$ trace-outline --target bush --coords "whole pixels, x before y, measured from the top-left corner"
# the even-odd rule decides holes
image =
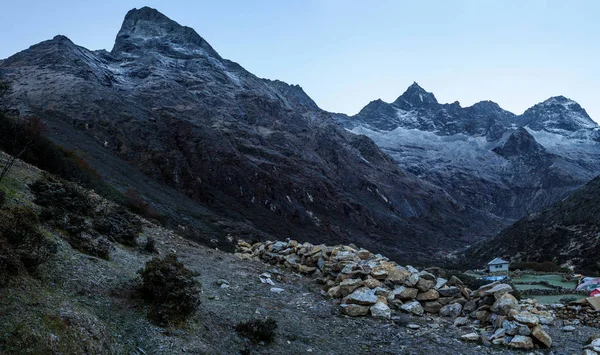
[[[93,228],[100,233],[105,235],[114,242],[129,246],[135,246],[137,236],[142,232],[142,223],[139,218],[128,211],[124,208],[119,206],[103,212],[96,217],[93,222]]]
[[[257,319],[244,322],[237,324],[235,328],[240,334],[249,339],[254,343],[258,343],[262,342],[266,344],[273,342],[276,334],[275,330],[277,327],[277,323],[273,318],[268,318],[264,320],[257,320]]]
[[[24,271],[34,272],[39,265],[49,260],[57,250],[56,244],[47,238],[38,227],[38,219],[36,213],[29,207],[12,207],[8,209],[0,210],[0,282],[6,282],[10,277],[16,276]]]
[[[67,239],[68,243],[75,249],[89,255],[107,260],[111,259],[110,258],[110,251],[112,250],[113,246],[105,237],[91,234],[89,233],[79,233],[81,234],[70,236]]]
[[[193,278],[198,274],[186,268],[177,258],[176,254],[169,254],[163,258],[154,257],[147,263],[145,267],[139,271],[141,278],[141,283],[138,287],[138,291],[141,297],[151,304],[148,316],[150,320],[160,325],[176,324],[182,322],[197,310],[199,303],[200,283]]]
[[[157,252],[155,239],[151,237],[148,237],[144,246],[144,250],[147,252],[152,254]]]
[[[52,176],[48,174],[46,174],[29,186],[35,197],[34,202],[39,205],[53,210],[51,214],[53,218],[57,214],[71,213],[76,215],[85,216],[91,215],[95,207],[93,202],[86,192],[74,184]]]
[[[154,220],[160,224],[164,224],[166,218],[153,208],[146,202],[142,198],[135,190],[131,189],[127,189],[124,194],[124,201],[123,205],[129,209],[132,212],[146,218]]]

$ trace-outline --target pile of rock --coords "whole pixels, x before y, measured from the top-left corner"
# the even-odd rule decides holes
[[[552,341],[541,325],[554,321],[553,314],[532,302],[520,304],[512,294],[512,286],[496,282],[471,292],[458,277],[443,278],[433,269],[418,270],[411,266],[400,266],[385,257],[351,245],[330,246],[299,243],[293,239],[286,241],[256,243],[252,245],[242,241],[238,242],[237,255],[241,258],[257,258],[272,264],[284,266],[305,274],[312,274],[323,286],[323,294],[333,299],[339,300],[342,313],[351,316],[370,316],[390,319],[394,310],[419,316],[425,314],[453,317],[455,326],[475,325],[480,327],[479,333],[466,334],[464,340],[479,341],[486,343],[506,345],[514,348],[531,349],[535,343],[550,348]]]
[[[576,302],[573,302],[567,306],[560,304],[554,304],[550,306],[556,311],[557,317],[564,320],[566,324],[570,324],[574,322],[577,324],[582,324],[600,328],[600,310],[596,310],[584,299]]]

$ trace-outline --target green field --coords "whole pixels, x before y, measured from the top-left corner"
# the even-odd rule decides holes
[[[521,277],[512,279],[514,283],[530,282],[534,282],[545,281],[552,285],[558,286],[566,288],[575,288],[577,284],[574,282],[566,282],[562,280],[562,276],[558,275],[532,275],[526,274]]]
[[[524,298],[529,298],[536,299],[539,303],[546,304],[560,303],[560,299],[565,298],[572,298],[579,299],[584,297],[583,295],[573,294],[565,294],[561,295],[536,295],[524,296]]]

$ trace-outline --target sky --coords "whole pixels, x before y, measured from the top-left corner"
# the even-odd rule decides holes
[[[329,111],[354,114],[372,100],[393,101],[415,81],[443,103],[458,101],[465,107],[482,100],[492,100],[516,114],[552,96],[562,95],[577,101],[595,121],[600,121],[600,0],[555,1],[551,0],[424,0],[420,1],[388,0],[369,1],[359,0],[221,0],[217,1],[197,0],[142,1],[116,0],[93,1],[83,0],[3,1],[0,14],[0,58],[5,58],[34,44],[61,34],[87,49],[111,49],[126,12],[133,8],[152,6],[179,23],[193,28],[224,57],[233,60],[260,77],[282,80],[291,84],[299,84],[320,107]]]

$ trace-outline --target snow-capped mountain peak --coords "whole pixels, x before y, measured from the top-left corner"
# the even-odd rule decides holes
[[[425,90],[415,82],[409,86],[407,90],[393,103],[399,106],[404,109],[411,107],[420,107],[429,105],[434,104],[439,104],[433,93],[429,92]]]
[[[154,9],[149,7],[142,7],[144,8],[130,10],[125,17],[121,28],[117,35],[112,52],[114,54],[125,52],[131,53],[141,49],[152,48],[170,52],[174,50],[178,52],[190,52],[194,50],[201,50],[219,59],[220,57],[207,41],[202,38],[196,31],[189,27],[181,25]]]
[[[557,133],[565,132],[573,132],[585,129],[592,129],[598,127],[598,124],[592,120],[585,110],[576,102],[563,96],[556,96],[548,99],[541,103],[537,104],[526,111],[519,119],[521,125],[536,131],[544,130]]]

